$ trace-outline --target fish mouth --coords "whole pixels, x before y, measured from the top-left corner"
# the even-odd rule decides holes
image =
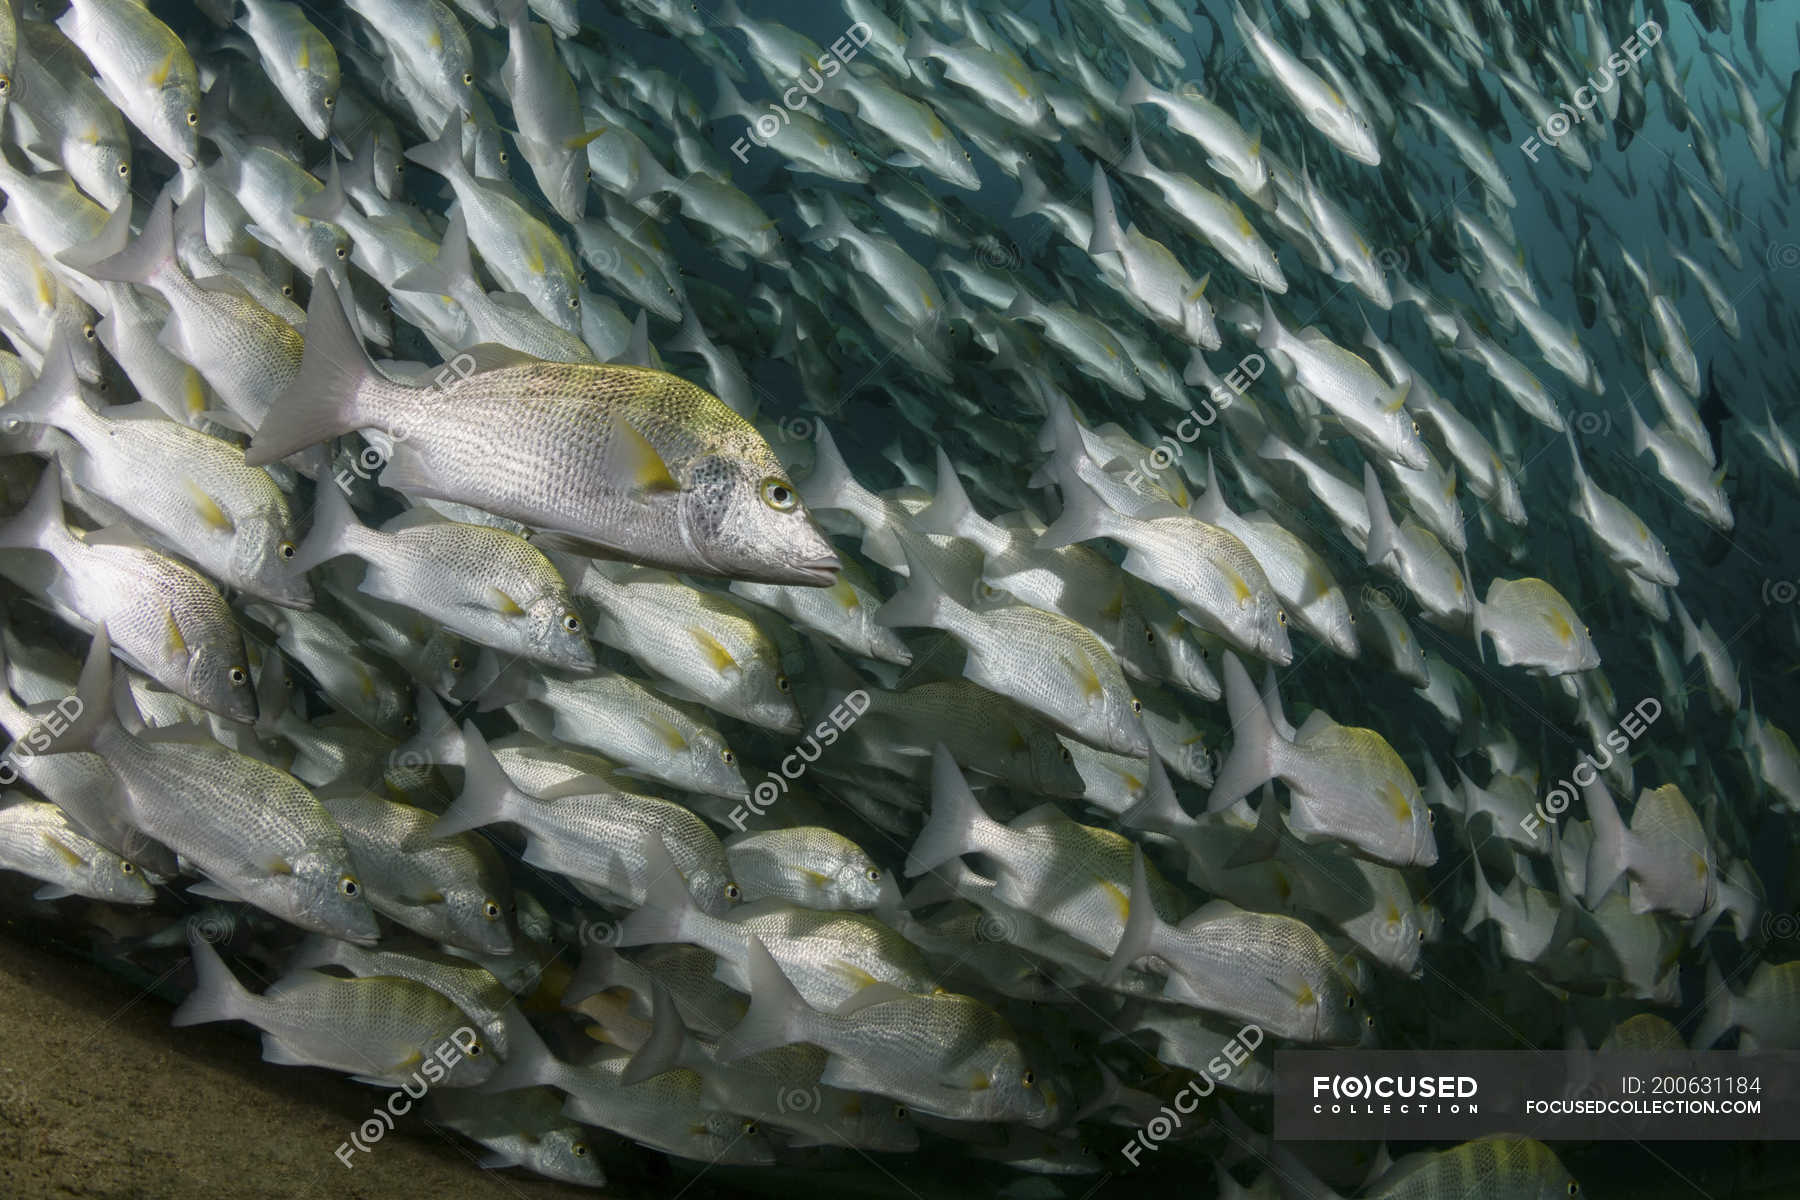
[[[791,564],[787,567],[792,582],[808,586],[829,587],[835,584],[842,565],[838,557],[834,554],[828,555]]]

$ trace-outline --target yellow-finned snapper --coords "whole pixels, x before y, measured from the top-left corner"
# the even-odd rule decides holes
[[[735,578],[829,586],[839,564],[765,440],[714,396],[672,375],[640,368],[549,363],[490,347],[451,361],[442,387],[401,385],[381,373],[363,349],[330,286],[315,286],[301,375],[260,426],[245,459],[257,466],[319,441],[358,429],[378,427],[394,439],[394,454],[381,475],[384,483],[418,495],[471,503],[545,531],[624,552],[638,562]],[[560,446],[555,466],[537,460],[536,445]]]
[[[198,982],[171,1019],[178,1026],[230,1020],[245,1020],[263,1031],[263,1060],[282,1065],[327,1067],[379,1085],[397,1086],[417,1071],[440,1087],[475,1087],[492,1075],[497,1059],[465,1014],[439,992],[414,980],[385,976],[345,980],[307,969],[284,976],[259,995],[242,986],[197,927],[189,935]]]
[[[0,869],[24,873],[44,884],[33,896],[41,900],[77,895],[114,903],[145,905],[155,902],[155,892],[137,864],[107,849],[72,826],[56,804],[27,800],[16,794],[0,797]]]
[[[79,0],[55,20],[57,25],[94,65],[98,83],[108,100],[137,126],[145,137],[180,168],[194,168],[198,163],[197,129],[200,123],[200,85],[195,63],[179,37],[144,6],[132,0]]]
[[[1247,912],[1224,901],[1210,902],[1179,925],[1169,925],[1156,914],[1142,848],[1135,850],[1128,920],[1108,969],[1107,982],[1118,980],[1131,965],[1147,958],[1156,960],[1165,974],[1164,999],[1254,1023],[1279,1036],[1305,1043],[1356,1045],[1372,1018],[1361,1009],[1353,983],[1339,968],[1336,956],[1309,926],[1286,916]]]
[[[820,1082],[837,1087],[873,1090],[904,1100],[921,1112],[959,1120],[1032,1121],[1047,1113],[1046,1100],[1009,1024],[998,1013],[973,998],[952,993],[913,995],[885,984],[871,983],[834,1013],[810,1007],[760,940],[753,936],[747,940],[751,1005],[744,1019],[719,1041],[718,1056],[727,1063],[782,1045],[807,1041],[832,1053]]]
[[[921,626],[945,630],[969,651],[964,673],[971,681],[1022,704],[1062,731],[1102,749],[1141,757],[1150,746],[1139,716],[1141,705],[1131,693],[1118,662],[1092,632],[1065,617],[1018,603],[974,610],[956,601],[917,559],[908,552],[908,584],[885,603],[876,618],[889,627]]]
[[[108,803],[122,806],[128,821],[202,871],[217,888],[299,927],[370,945],[379,936],[374,914],[356,877],[342,831],[310,790],[286,773],[182,727],[165,732],[128,730],[114,711],[110,639],[104,623],[94,639],[77,694],[82,703],[81,715],[53,745],[56,752],[90,750],[104,757],[119,781]],[[121,705],[123,716],[136,718],[135,706]]]

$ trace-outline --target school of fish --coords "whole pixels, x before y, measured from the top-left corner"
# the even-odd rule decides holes
[[[345,0],[0,0],[0,491],[5,610],[0,868],[32,879],[31,919],[88,931],[99,957],[176,967],[174,1024],[245,1023],[269,1060],[404,1087],[435,1057],[427,1112],[503,1166],[582,1186],[783,1166],[879,1173],[936,1193],[1074,1197],[1142,1170],[1203,1167],[1222,1197],[1538,1198],[1612,1194],[1524,1135],[1360,1160],[1328,1186],[1271,1144],[1267,1102],[1275,1047],[1800,1049],[1800,973],[1785,875],[1800,793],[1791,711],[1800,620],[1790,536],[1799,499],[1791,190],[1800,179],[1800,72],[1771,69],[1785,4],[1712,0],[840,0]],[[1202,1114],[1149,1153],[1120,1154],[1175,1094],[1208,1079]],[[1221,1073],[1219,1054],[1254,1026],[1255,1054]]]

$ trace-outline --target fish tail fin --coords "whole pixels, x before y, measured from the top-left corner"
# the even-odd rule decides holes
[[[76,270],[85,272],[96,263],[111,259],[123,251],[131,240],[130,221],[132,210],[131,198],[128,194],[122,198],[94,237],[87,242],[66,248],[53,256],[57,262]]]
[[[343,951],[348,944],[334,938],[315,933],[305,936],[287,961],[286,968],[289,972],[326,966],[343,965]]]
[[[1135,62],[1130,62],[1128,77],[1117,99],[1117,103],[1122,107],[1130,107],[1151,101],[1156,91],[1138,68]]]
[[[1690,1049],[1701,1051],[1708,1049],[1737,1024],[1734,1002],[1736,998],[1729,989],[1716,963],[1708,961],[1705,977],[1706,1002],[1703,1015],[1696,1028],[1690,1044]]]
[[[94,635],[80,675],[76,693],[81,711],[52,745],[52,753],[95,749],[105,728],[118,720],[114,704],[114,685],[110,636],[106,624],[101,621]]]
[[[22,510],[0,524],[0,549],[47,549],[61,544],[71,537],[64,519],[60,469],[53,463],[47,463],[43,469],[28,502]]]
[[[741,1021],[718,1041],[716,1057],[719,1062],[730,1062],[754,1053],[802,1040],[802,1026],[809,1007],[756,935],[747,937],[748,973],[751,986],[750,1008]]]
[[[1147,866],[1142,848],[1137,846],[1134,850],[1132,887],[1128,903],[1127,919],[1119,941],[1102,976],[1102,982],[1108,986],[1117,983],[1133,963],[1151,953],[1161,921],[1155,910],[1149,890]]]
[[[329,275],[322,269],[314,275],[303,356],[295,381],[277,398],[263,420],[244,456],[248,466],[264,466],[318,443],[365,426],[359,401],[366,386],[380,375],[349,320]]]
[[[621,947],[693,941],[688,921],[698,910],[660,835],[653,832],[644,839],[643,858],[651,881],[646,890],[644,902],[620,923],[617,944]]]
[[[451,120],[445,122],[444,129],[436,139],[407,148],[403,153],[406,159],[448,179],[459,172],[467,172],[467,166],[463,156],[460,121]]]
[[[1364,497],[1369,517],[1369,529],[1365,552],[1365,562],[1371,566],[1380,565],[1394,550],[1397,543],[1397,531],[1373,465],[1364,461]]]
[[[612,947],[588,944],[559,999],[564,1008],[571,1009],[589,997],[606,990],[625,985],[627,981],[620,969],[623,960]]]
[[[955,603],[940,582],[903,542],[901,547],[908,569],[906,584],[879,608],[873,617],[877,624],[889,627],[941,627],[947,608]]]
[[[1701,654],[1698,629],[1690,614],[1675,592],[1671,590],[1669,594],[1671,602],[1677,617],[1682,636],[1682,656],[1684,663],[1693,660]]]
[[[928,58],[939,52],[943,48],[920,27],[909,38],[903,50],[903,57],[910,59]]]
[[[1647,426],[1637,411],[1635,405],[1628,401],[1626,405],[1629,418],[1629,435],[1634,457],[1651,449],[1651,435]]]
[[[80,268],[85,274],[99,280],[127,283],[146,283],[167,263],[174,262],[175,246],[172,199],[166,188],[152,206],[140,235],[115,253]]]
[[[1093,228],[1087,248],[1089,255],[1123,251],[1124,232],[1119,222],[1108,179],[1102,166],[1097,162],[1093,168],[1092,187]]]
[[[1471,631],[1477,650],[1478,662],[1485,663],[1484,637],[1488,632],[1483,616],[1484,604],[1477,594],[1475,581],[1468,564],[1466,550],[1459,553],[1460,568],[1469,596],[1471,615]]]
[[[1039,310],[1039,306],[1026,289],[1021,286],[1016,291],[1013,299],[1003,313],[1006,318],[1014,320],[1031,319]]]
[[[1141,797],[1119,817],[1119,823],[1126,828],[1144,830],[1171,836],[1195,823],[1181,806],[1160,756],[1153,752],[1148,759],[1148,775]]]
[[[680,1067],[687,1047],[687,1030],[666,987],[660,981],[652,981],[652,1030],[649,1036],[626,1064],[620,1078],[620,1084],[629,1086]]]
[[[936,489],[932,503],[914,518],[914,527],[923,534],[955,535],[970,522],[982,520],[974,510],[949,457],[940,445],[937,449],[937,466]]]
[[[295,572],[304,572],[343,554],[350,553],[354,536],[362,527],[356,517],[343,490],[333,481],[322,480],[317,487],[312,527],[299,546],[289,568]]]
[[[1143,177],[1155,170],[1143,147],[1141,139],[1134,124],[1131,129],[1126,155],[1117,164],[1119,170],[1124,174],[1136,177]]]
[[[451,212],[436,258],[429,262],[422,263],[397,278],[393,286],[398,290],[444,295],[452,293],[458,280],[472,275],[473,270],[465,217],[460,207]]]
[[[1274,349],[1279,347],[1285,331],[1276,315],[1266,292],[1263,292],[1262,315],[1258,330],[1256,342],[1259,349]]]
[[[976,799],[949,751],[940,743],[933,750],[931,813],[906,859],[905,873],[908,878],[916,877],[966,853],[977,851],[983,842],[982,832],[993,823]]]
[[[74,360],[64,325],[57,322],[43,356],[42,369],[35,380],[21,394],[5,401],[7,421],[15,420],[64,428],[70,419],[81,416],[72,406],[86,407],[79,394]]]
[[[1280,848],[1283,829],[1279,805],[1272,783],[1264,783],[1260,803],[1256,811],[1257,823],[1253,834],[1242,842],[1238,848],[1226,861],[1226,868],[1235,868],[1269,860],[1275,857]]]
[[[1584,902],[1589,909],[1594,909],[1626,873],[1631,863],[1633,840],[1606,786],[1597,778],[1582,788],[1593,830],[1593,840],[1589,850]]]
[[[1480,925],[1492,916],[1493,893],[1480,862],[1478,849],[1470,854],[1470,860],[1474,870],[1474,893],[1469,914],[1462,927],[1462,931],[1465,936],[1471,933]]]
[[[494,650],[484,647],[477,655],[475,666],[468,681],[469,692],[477,697],[477,712],[489,712],[527,700],[542,698],[547,688],[542,679],[523,659],[514,660],[502,667],[499,656]]]
[[[528,1019],[516,1017],[508,1019],[506,1025],[507,1055],[482,1086],[484,1092],[494,1093],[527,1087],[552,1084],[561,1075],[561,1064],[550,1051],[540,1035]]]
[[[1226,651],[1222,670],[1224,691],[1233,730],[1232,749],[1220,766],[1208,802],[1208,811],[1218,811],[1228,807],[1274,777],[1276,773],[1276,754],[1280,736],[1248,674],[1235,654]]]
[[[859,486],[824,423],[820,422],[817,428],[815,457],[811,472],[801,487],[803,498],[809,509],[842,508],[847,500]]]
[[[322,190],[306,200],[295,209],[296,213],[313,220],[335,221],[345,208],[347,201],[341,170],[336,153],[332,152],[329,156],[324,186]]]
[[[463,726],[464,764],[464,781],[462,790],[448,809],[433,826],[430,836],[439,839],[506,819],[516,789],[472,721]]]
[[[802,244],[811,244],[826,240],[836,240],[856,233],[857,229],[844,212],[834,194],[826,193],[823,199],[823,220],[816,226],[800,235],[797,240]]]
[[[746,107],[745,101],[733,82],[722,70],[715,68],[714,75],[715,89],[717,98],[708,115],[711,120],[720,120],[742,114]]]
[[[691,305],[684,309],[680,327],[676,334],[664,340],[662,344],[665,349],[705,355],[715,349],[698,318],[695,310]]]
[[[1019,176],[1020,196],[1010,214],[1011,218],[1016,219],[1031,215],[1040,211],[1042,205],[1049,197],[1048,189],[1041,176],[1028,162],[1021,165]]]
[[[247,1002],[252,996],[236,978],[198,928],[191,928],[189,934],[189,943],[197,978],[196,987],[177,1008],[171,1018],[171,1025],[182,1026],[238,1019],[251,1007]]]
[[[1069,479],[1062,487],[1063,509],[1057,519],[1039,537],[1035,547],[1040,550],[1049,550],[1107,535],[1116,525],[1115,515],[1092,489],[1077,479]]]

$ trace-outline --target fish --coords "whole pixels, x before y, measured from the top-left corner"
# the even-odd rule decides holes
[[[198,928],[188,938],[199,982],[171,1019],[176,1026],[242,1019],[263,1030],[263,1059],[282,1065],[327,1066],[377,1084],[396,1086],[416,1069],[444,1087],[477,1087],[492,1074],[496,1060],[466,1016],[437,991],[411,980],[388,976],[344,980],[306,969],[284,976],[259,995],[244,987]]]
[[[639,368],[548,364],[498,349],[472,356],[473,371],[442,388],[401,385],[382,376],[353,332],[332,289],[316,280],[305,351],[298,382],[272,409],[245,456],[255,466],[356,428],[383,428],[398,450],[382,472],[383,479],[418,495],[481,504],[493,512],[592,544],[610,544],[647,564],[780,583],[830,584],[840,563],[811,522],[801,498],[762,438],[715,397],[675,377]],[[585,450],[559,472],[520,474],[495,458],[511,430],[535,427]],[[475,405],[456,418],[447,417],[439,396],[453,407]],[[655,433],[663,449],[633,423],[634,418]],[[730,528],[730,536],[705,536],[700,530]],[[598,393],[583,392],[582,383],[601,385]]]

